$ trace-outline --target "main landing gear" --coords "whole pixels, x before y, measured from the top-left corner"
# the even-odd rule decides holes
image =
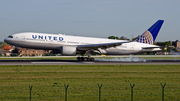
[[[94,61],[95,59],[94,58],[86,57],[77,57],[77,60],[80,61]]]

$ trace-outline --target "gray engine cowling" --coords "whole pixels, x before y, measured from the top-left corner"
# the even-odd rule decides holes
[[[76,47],[72,46],[62,46],[61,54],[63,55],[72,56],[76,55]]]

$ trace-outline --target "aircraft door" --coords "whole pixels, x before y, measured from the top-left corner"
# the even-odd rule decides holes
[[[132,44],[130,46],[130,50],[133,51],[135,46],[136,45]]]
[[[21,41],[25,41],[26,39],[24,35],[21,36]]]

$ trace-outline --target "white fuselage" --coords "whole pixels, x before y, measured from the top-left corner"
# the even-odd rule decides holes
[[[28,48],[39,49],[60,50],[61,46],[76,46],[80,45],[97,44],[107,43],[124,42],[128,42],[125,40],[115,40],[109,39],[97,38],[87,37],[73,36],[58,34],[53,34],[35,33],[30,32],[26,33],[20,33],[11,35],[14,37],[9,38],[9,37],[4,39],[4,41],[8,43],[16,46]],[[115,55],[128,54],[133,54],[145,52],[152,51],[157,51],[161,50],[158,46],[154,45],[147,44],[136,42],[131,42],[127,43],[124,43],[121,45],[104,49],[99,49],[102,50],[103,54]],[[156,47],[158,48],[147,49],[143,49],[143,47]]]

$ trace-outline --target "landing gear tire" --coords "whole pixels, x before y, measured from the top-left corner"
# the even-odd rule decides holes
[[[84,57],[80,57],[80,61],[84,61]]]
[[[81,61],[81,57],[77,57],[77,60],[80,61]]]
[[[94,58],[90,58],[90,61],[94,61],[95,59]]]
[[[84,57],[84,61],[88,61],[89,59],[86,57]]]
[[[77,60],[80,61],[94,61],[95,59],[94,58],[84,57],[77,57]]]

